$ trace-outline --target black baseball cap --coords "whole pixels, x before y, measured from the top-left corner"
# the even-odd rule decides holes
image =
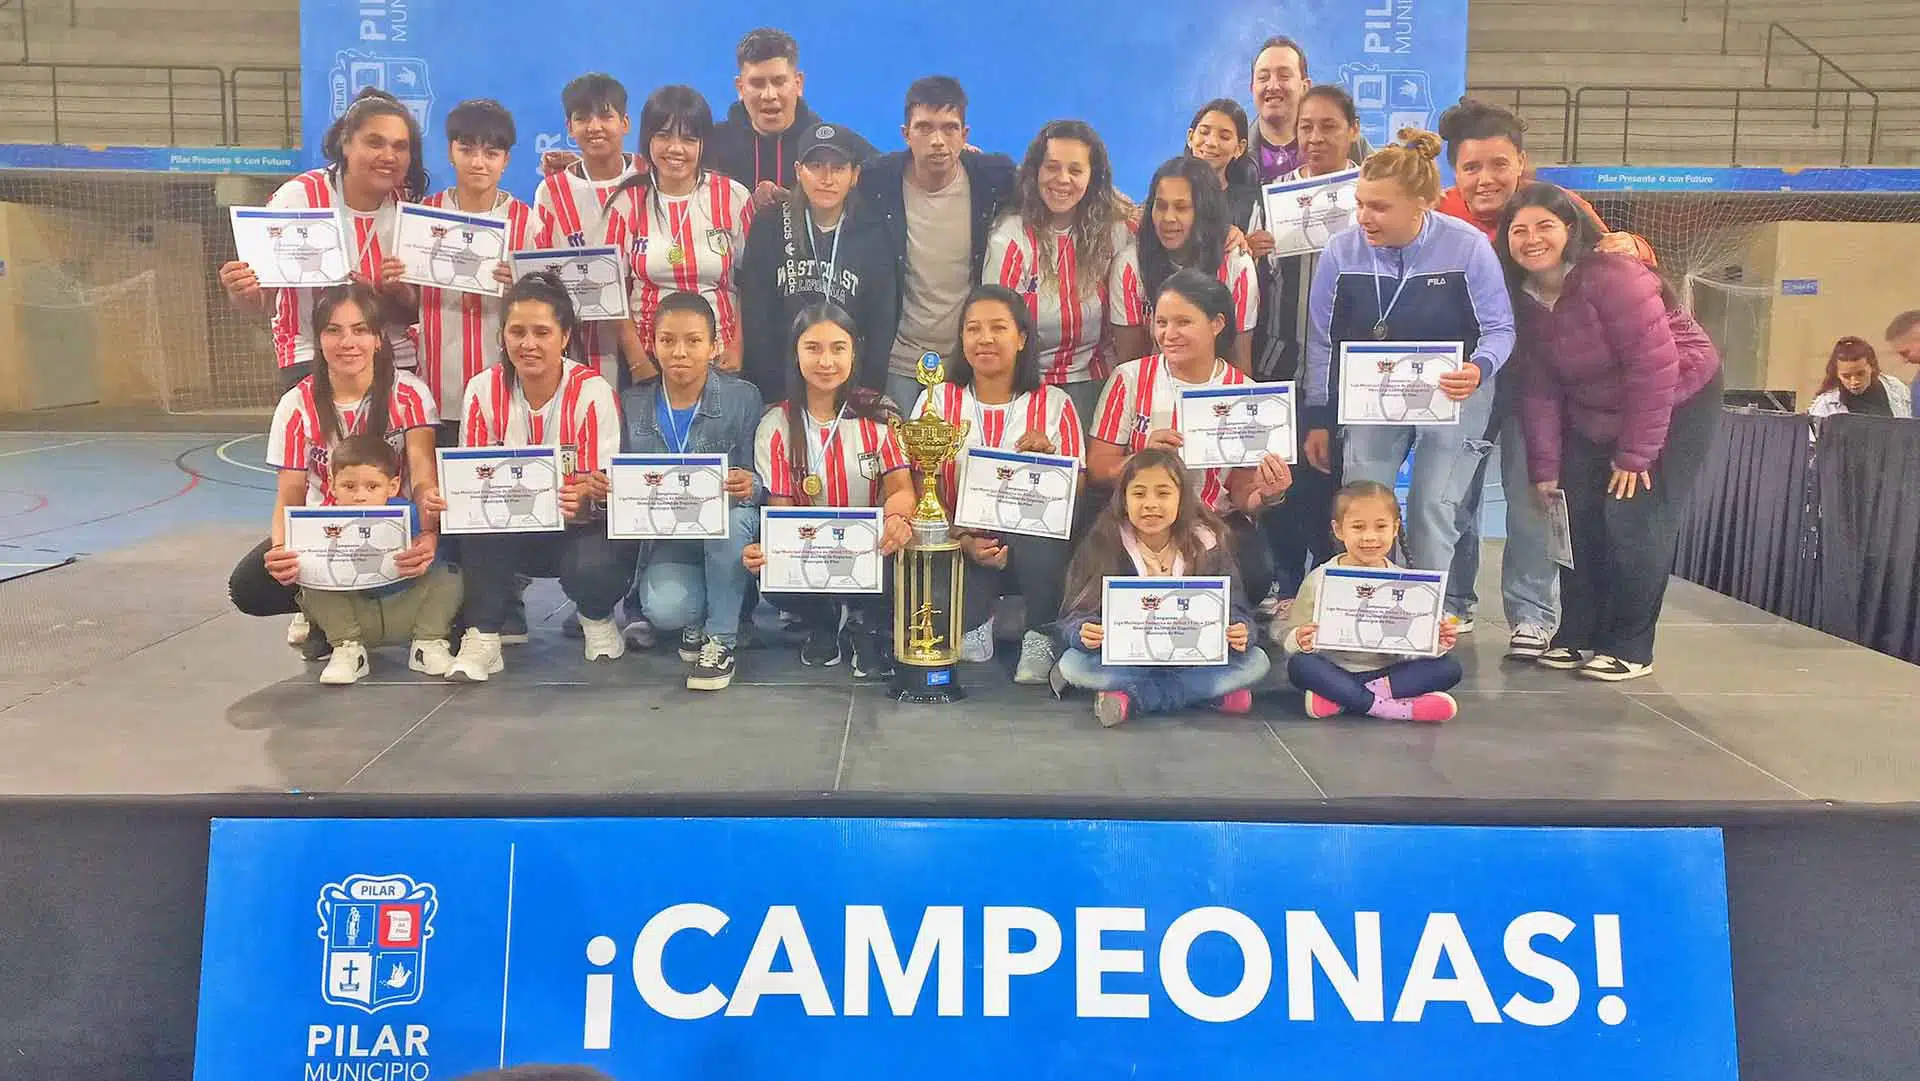
[[[799,142],[798,161],[807,162],[829,152],[840,159],[852,164],[859,164],[865,152],[865,142],[850,129],[835,125],[822,123],[817,125],[805,134]]]

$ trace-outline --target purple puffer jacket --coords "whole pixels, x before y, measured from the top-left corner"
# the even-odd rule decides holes
[[[1633,258],[1599,252],[1584,259],[1568,273],[1559,301],[1551,310],[1524,291],[1515,301],[1521,416],[1532,480],[1542,482],[1560,480],[1563,430],[1570,427],[1600,446],[1614,446],[1613,466],[1631,472],[1650,471],[1664,449],[1673,410],[1703,388],[1720,368],[1718,350],[1686,311],[1666,308],[1658,276]]]

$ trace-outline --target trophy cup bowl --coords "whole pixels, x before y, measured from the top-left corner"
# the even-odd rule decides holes
[[[955,425],[926,408],[912,421],[890,416],[888,426],[901,445],[922,488],[912,519],[913,537],[895,558],[894,641],[896,661],[895,696],[902,701],[928,703],[951,702],[964,696],[957,678],[958,649],[962,635],[965,558],[938,495],[940,469],[959,451],[971,427],[966,421]],[[944,381],[944,369],[937,354],[924,355],[916,377],[929,390]]]

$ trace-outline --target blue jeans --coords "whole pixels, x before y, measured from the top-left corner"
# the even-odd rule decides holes
[[[912,375],[903,375],[889,370],[885,384],[885,393],[905,419],[913,419],[911,411],[924,389]]]
[[[1315,693],[1339,705],[1348,713],[1363,714],[1373,707],[1374,695],[1365,685],[1384,676],[1395,698],[1411,698],[1424,694],[1449,690],[1463,680],[1463,670],[1460,662],[1450,656],[1431,658],[1411,658],[1379,670],[1355,672],[1343,668],[1329,658],[1318,653],[1299,653],[1289,657],[1287,672],[1289,682],[1302,691]]]
[[[758,529],[758,507],[732,506],[729,537],[724,540],[653,541],[636,587],[643,616],[657,630],[673,633],[691,626],[700,626],[705,634],[733,647],[737,642],[743,604],[751,576],[742,563],[743,550],[754,540]]]
[[[1502,562],[1502,595],[1505,618],[1512,627],[1529,624],[1551,631],[1558,623],[1558,567],[1551,558],[1546,517],[1533,493],[1520,421],[1515,410],[1508,407],[1498,429],[1500,475],[1505,501],[1506,540]],[[1481,553],[1480,528],[1485,462],[1458,512],[1459,537],[1449,575],[1446,608],[1451,615],[1472,616],[1478,604],[1476,582]]]
[[[1461,405],[1460,424],[1453,426],[1349,426],[1345,431],[1343,482],[1376,481],[1391,488],[1410,449],[1414,455],[1405,542],[1410,566],[1423,570],[1448,570],[1452,564],[1460,532],[1458,515],[1478,471],[1493,445],[1487,440],[1495,391],[1491,382],[1485,383]]]
[[[1061,674],[1069,684],[1084,689],[1128,693],[1133,708],[1141,712],[1168,712],[1215,701],[1229,693],[1255,685],[1267,675],[1271,664],[1265,652],[1257,647],[1231,654],[1226,666],[1103,666],[1098,654],[1077,646],[1066,651],[1059,661]]]

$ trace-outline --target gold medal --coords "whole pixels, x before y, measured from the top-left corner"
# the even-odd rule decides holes
[[[824,492],[824,484],[821,477],[816,474],[807,474],[802,483],[802,490],[809,498],[817,498]]]
[[[686,253],[684,248],[677,242],[669,248],[667,255],[669,264],[674,267],[678,267],[684,264],[686,260]]]

